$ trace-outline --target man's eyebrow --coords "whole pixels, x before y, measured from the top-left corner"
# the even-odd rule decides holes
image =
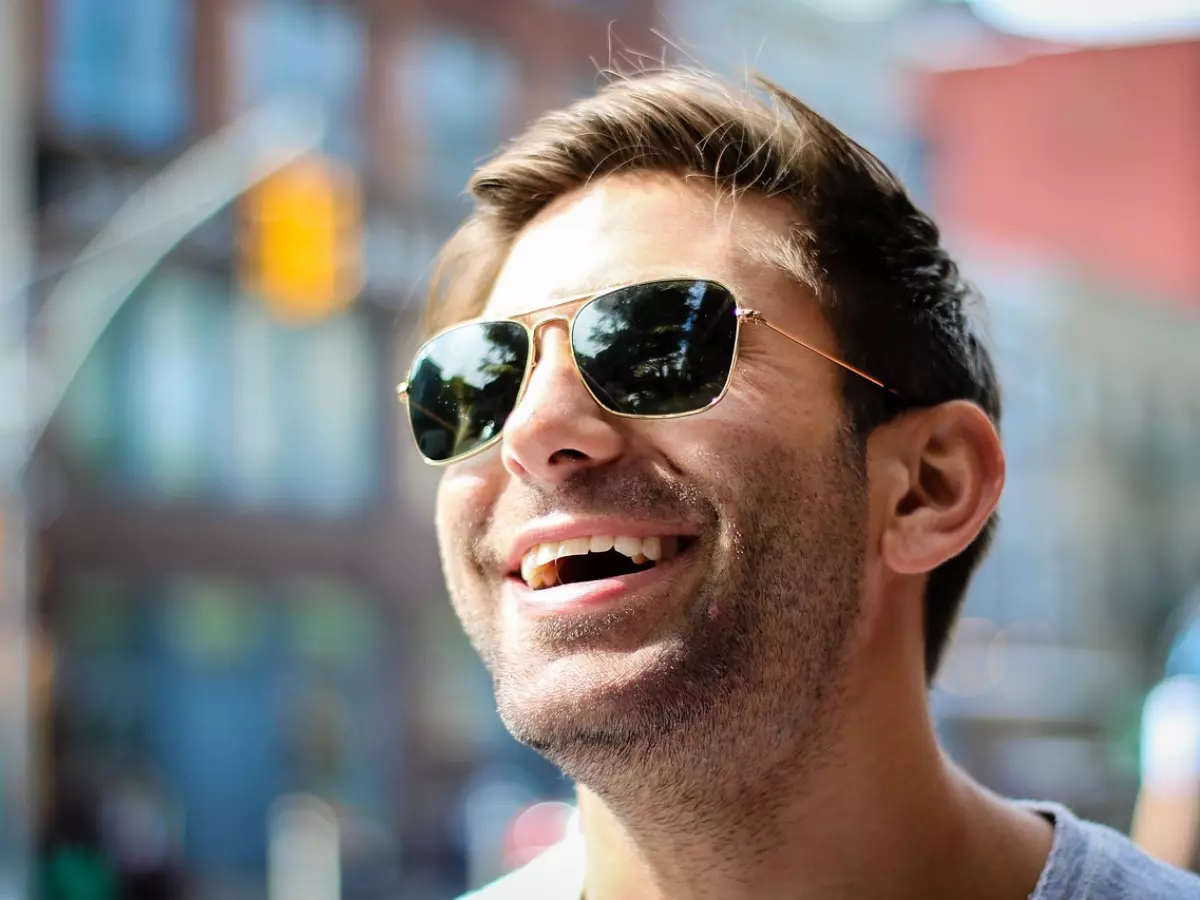
[[[568,301],[573,299],[587,297],[602,293],[617,283],[607,280],[593,282],[589,281],[571,290],[552,291],[545,299],[546,305]]]
[[[555,291],[548,294],[547,302],[562,302],[575,298],[579,298],[596,295],[621,286],[656,280],[656,276],[652,275],[639,276],[635,278],[627,277],[623,278],[615,277],[607,272],[602,276],[595,274],[581,281],[568,290]]]

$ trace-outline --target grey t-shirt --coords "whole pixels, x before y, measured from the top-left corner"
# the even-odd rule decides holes
[[[1052,849],[1031,900],[1200,900],[1200,878],[1151,859],[1115,830],[1076,818],[1068,809],[1056,804],[1025,802],[1021,804],[1045,816],[1055,824]],[[526,866],[459,900],[581,900],[584,880],[584,851],[582,838],[577,835],[552,848]]]
[[[1042,803],[1022,804],[1052,819],[1055,826],[1051,852],[1030,900],[1170,900],[1200,900],[1200,877],[1157,861],[1146,855],[1121,834],[1107,827],[1081,820],[1061,805]]]

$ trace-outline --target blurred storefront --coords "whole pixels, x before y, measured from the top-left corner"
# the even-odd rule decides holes
[[[432,479],[407,445],[392,390],[415,336],[420,288],[433,253],[465,209],[461,191],[472,167],[539,110],[590,90],[609,47],[608,22],[636,41],[655,21],[652,3],[326,2],[322,0],[46,0],[35,16],[37,139],[38,276],[43,289],[144,182],[191,144],[263,101],[291,92],[319,100],[330,122],[323,152],[352,167],[366,197],[361,226],[366,286],[355,304],[301,321],[281,316],[238,279],[235,248],[243,207],[236,203],[192,234],[141,284],[93,349],[39,450],[34,476],[38,517],[38,749],[41,885],[48,898],[81,878],[114,897],[264,897],[282,798],[315,798],[338,820],[342,898],[449,896],[511,864],[513,834],[523,809],[569,792],[557,773],[508,738],[496,719],[489,681],[462,637],[445,600],[428,517]]]

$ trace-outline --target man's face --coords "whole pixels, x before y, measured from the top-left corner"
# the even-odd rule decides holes
[[[445,469],[438,493],[437,530],[450,595],[464,628],[494,677],[499,709],[511,731],[583,780],[615,752],[700,746],[715,754],[739,745],[783,747],[814,728],[823,700],[835,690],[844,647],[856,621],[865,538],[866,494],[861,455],[847,431],[837,367],[767,328],[744,325],[733,379],[725,398],[703,413],[667,421],[612,417],[592,400],[572,363],[564,324],[552,321],[537,330],[538,364],[498,447]],[[720,201],[705,183],[625,174],[602,180],[553,204],[521,233],[494,287],[484,315],[507,317],[606,286],[681,276],[715,279],[780,327],[832,352],[835,342],[812,296],[743,248],[787,226],[786,210],[754,197]],[[570,540],[646,539],[657,538],[667,558],[636,574],[616,575],[605,559],[561,566],[563,584],[535,589],[521,575],[521,559],[532,547]]]

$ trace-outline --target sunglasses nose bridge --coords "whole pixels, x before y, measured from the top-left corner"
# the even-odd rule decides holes
[[[532,336],[530,352],[531,358],[531,368],[536,367],[539,361],[541,343],[539,339],[540,332],[543,328],[554,323],[562,323],[567,329],[569,334],[570,326],[570,319],[564,315],[551,315],[539,320],[530,328]]]

